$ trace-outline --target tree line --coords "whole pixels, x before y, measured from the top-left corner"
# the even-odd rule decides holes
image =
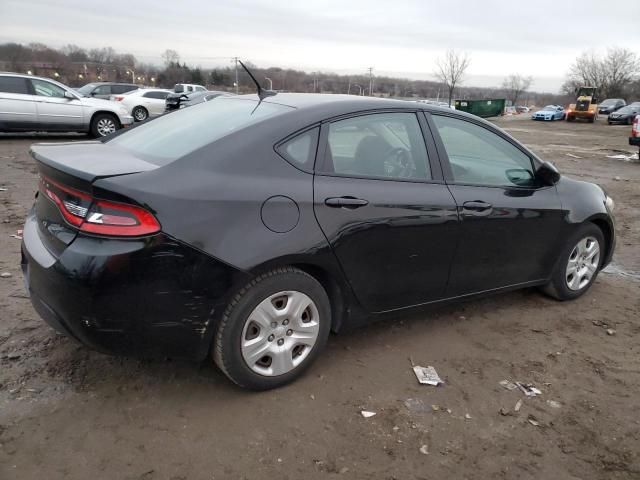
[[[599,87],[602,96],[640,97],[638,56],[625,49],[613,48],[603,58],[592,52],[583,53],[571,67],[560,94],[541,93],[530,90],[535,79],[515,73],[507,76],[501,85],[491,88],[467,86],[465,76],[472,59],[466,54],[450,50],[438,59],[433,74],[436,80],[415,80],[379,75],[370,76],[364,72],[360,75],[342,75],[326,72],[312,72],[274,67],[264,68],[245,62],[264,87],[281,91],[354,94],[370,95],[369,86],[373,86],[373,95],[400,98],[427,98],[451,101],[455,98],[462,99],[506,98],[515,104],[539,105],[551,103],[566,104],[574,98],[574,87],[587,84]],[[144,85],[171,88],[177,83],[192,83],[204,85],[211,89],[245,93],[255,91],[247,74],[239,67],[236,86],[236,70],[231,58],[225,67],[205,68],[187,64],[175,50],[166,50],[162,53],[163,65],[140,62],[132,53],[120,53],[110,47],[87,49],[71,44],[57,49],[38,43],[27,44],[8,43],[0,45],[0,70],[27,72],[56,79],[73,87],[96,81],[125,81]]]

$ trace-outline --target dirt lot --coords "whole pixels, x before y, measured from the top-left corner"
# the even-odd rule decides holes
[[[259,394],[238,390],[215,368],[171,361],[114,358],[93,352],[55,333],[37,317],[24,293],[19,266],[19,240],[10,237],[21,225],[35,190],[34,163],[27,154],[30,143],[61,137],[0,137],[0,186],[8,189],[0,192],[0,272],[10,272],[12,277],[0,278],[0,479],[259,479],[342,478],[365,479],[640,479],[640,424],[638,392],[640,388],[640,249],[640,163],[606,157],[632,151],[627,144],[628,127],[559,122],[538,124],[521,115],[496,121],[566,174],[602,184],[616,201],[618,247],[612,272],[600,275],[592,290],[575,303],[556,303],[531,289],[434,310],[332,337],[322,358],[303,379],[283,389]],[[409,357],[419,364],[435,366],[447,383],[440,387],[419,386],[410,368]],[[518,413],[513,408],[523,395],[499,386],[502,379],[532,382],[542,390],[542,396],[525,399]],[[362,409],[378,412],[373,418],[362,418]]]

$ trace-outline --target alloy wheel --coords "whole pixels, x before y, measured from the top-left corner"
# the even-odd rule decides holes
[[[110,118],[101,118],[97,123],[97,131],[101,136],[105,136],[112,133],[116,131],[116,125],[114,120]]]
[[[147,118],[147,114],[145,110],[141,108],[137,108],[134,112],[134,116],[137,121],[143,121]]]
[[[577,291],[586,287],[594,277],[598,269],[600,258],[600,246],[598,240],[593,237],[589,236],[580,240],[574,247],[570,253],[566,269],[566,275],[565,277],[567,286],[570,290]]]
[[[294,291],[283,291],[270,296],[258,304],[248,317],[243,328],[241,340],[241,350],[242,356],[247,365],[253,372],[266,376],[276,376],[283,375],[293,370],[304,361],[313,348],[318,338],[320,323],[318,310],[312,299],[302,292]]]

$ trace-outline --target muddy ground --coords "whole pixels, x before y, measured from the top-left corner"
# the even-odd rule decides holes
[[[55,333],[38,318],[24,294],[19,264],[19,240],[9,236],[19,230],[36,188],[34,165],[27,153],[31,142],[58,140],[62,137],[0,136],[0,186],[8,189],[0,192],[0,271],[12,274],[0,280],[0,479],[290,479],[333,478],[374,479],[640,479],[640,317],[640,186],[640,163],[606,157],[632,151],[626,143],[630,128],[567,122],[536,123],[520,115],[495,121],[546,159],[553,161],[565,174],[602,184],[616,201],[618,242],[613,273],[601,274],[590,293],[575,302],[560,304],[530,289],[402,317],[332,338],[323,356],[300,381],[274,392],[250,393],[236,388],[214,367],[173,361],[114,358],[93,352]],[[411,370],[409,356],[417,363],[434,366],[447,383],[442,387],[419,386]],[[543,393],[532,399],[498,385],[504,379],[534,383]],[[361,409],[378,413],[363,419]],[[519,412],[513,411],[518,399],[524,399]]]

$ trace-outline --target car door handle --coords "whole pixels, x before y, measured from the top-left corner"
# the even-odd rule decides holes
[[[490,214],[492,209],[492,205],[486,202],[480,201],[468,201],[463,203],[462,215],[471,216],[485,216]]]
[[[325,199],[325,205],[334,208],[341,208],[354,209],[366,206],[369,202],[366,200],[349,196],[344,196],[342,197],[330,197]]]

